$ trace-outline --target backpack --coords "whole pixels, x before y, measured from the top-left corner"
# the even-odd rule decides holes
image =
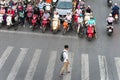
[[[60,57],[61,62],[65,61],[64,60],[64,55],[62,54],[66,51],[62,51]]]

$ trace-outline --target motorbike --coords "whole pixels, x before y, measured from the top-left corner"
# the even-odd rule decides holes
[[[37,19],[38,15],[34,14],[31,21],[32,25],[32,31],[34,31],[37,26]]]
[[[48,19],[44,18],[43,17],[42,23],[41,27],[42,25],[42,32],[44,33],[47,27],[48,21]]]
[[[93,25],[88,25],[87,28],[87,38],[90,42],[95,36],[95,29]]]
[[[108,7],[111,7],[113,2],[112,0],[108,0],[107,3]]]
[[[118,14],[115,14],[114,16],[115,22],[118,22],[119,18]]]
[[[33,9],[31,5],[27,6],[27,11],[26,9],[27,15],[28,23],[30,24],[33,13]]]
[[[13,25],[12,20],[12,15],[8,14],[10,15],[7,15],[6,21],[7,29],[11,29],[9,28]]]
[[[0,14],[0,29],[2,27],[3,19],[3,14]]]
[[[78,36],[82,38],[84,35],[84,28],[82,24],[80,23],[78,23],[77,30]]]
[[[39,17],[40,15],[40,20],[41,20],[44,13],[44,10],[42,9],[40,9],[40,13]]]
[[[115,28],[111,25],[108,25],[107,28],[106,32],[107,30],[107,35],[110,36],[113,34],[113,28]]]
[[[57,31],[58,31],[60,27],[59,23],[59,19],[55,18],[53,18],[52,23],[52,31],[53,33],[57,33]]]
[[[68,32],[70,28],[70,26],[67,20],[66,19],[63,23],[63,35],[66,34],[67,30]]]

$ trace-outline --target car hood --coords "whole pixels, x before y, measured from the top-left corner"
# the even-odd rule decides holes
[[[66,12],[71,12],[72,14],[72,9],[56,9],[56,11],[57,11],[59,15],[66,15],[68,13]]]

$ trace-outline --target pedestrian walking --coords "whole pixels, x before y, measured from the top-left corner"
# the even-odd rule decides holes
[[[61,69],[60,74],[63,75],[66,70],[66,73],[70,73],[70,71],[68,71],[68,67],[70,63],[68,57],[69,52],[68,54],[69,46],[68,45],[64,45],[64,49],[62,53],[63,55],[63,60],[64,58],[63,63],[63,65]]]

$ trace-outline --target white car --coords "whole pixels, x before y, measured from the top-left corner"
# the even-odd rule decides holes
[[[72,14],[72,7],[73,9],[72,0],[59,0],[58,2],[55,10],[57,11],[60,16],[60,19],[63,20],[67,13],[67,12],[71,12]]]

